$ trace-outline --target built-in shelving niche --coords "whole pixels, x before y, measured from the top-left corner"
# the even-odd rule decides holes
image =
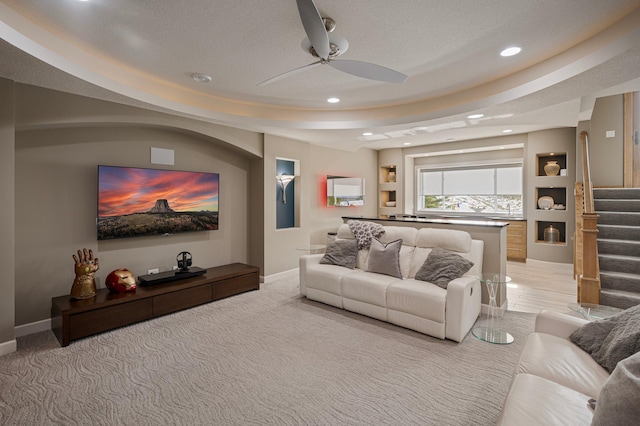
[[[557,176],[561,176],[566,175],[567,167],[567,157],[566,153],[541,153],[536,155],[537,159],[536,164],[537,162],[536,176],[547,176],[547,175],[544,169],[545,165],[550,161],[556,161],[560,167],[560,171]]]
[[[544,196],[548,196],[554,199],[554,205],[562,205],[566,210],[567,202],[567,191],[566,187],[536,187],[536,208],[542,210],[537,204],[539,199]]]
[[[387,206],[387,202],[396,202],[396,191],[387,191],[384,190],[380,191],[380,207],[393,207],[391,206]]]
[[[536,243],[555,245],[566,245],[567,238],[566,233],[566,223],[558,221],[536,221]],[[559,231],[559,237],[558,242],[553,242],[545,241],[545,230],[550,226],[551,226]]]

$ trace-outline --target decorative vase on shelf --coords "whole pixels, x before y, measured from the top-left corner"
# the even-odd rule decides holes
[[[396,182],[396,172],[394,171],[389,171],[387,177],[387,181],[391,183]]]
[[[547,161],[546,165],[544,167],[545,174],[548,176],[557,176],[560,170],[560,165],[557,164],[557,161]]]

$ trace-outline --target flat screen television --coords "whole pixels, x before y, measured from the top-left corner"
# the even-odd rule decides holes
[[[219,174],[215,173],[166,170],[98,165],[98,202],[97,235],[98,240],[155,235],[165,235],[186,232],[218,230],[219,220]]]

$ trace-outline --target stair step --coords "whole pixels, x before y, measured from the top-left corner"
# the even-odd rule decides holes
[[[636,212],[640,211],[640,199],[594,199],[594,206],[596,211],[626,212]]]
[[[640,212],[621,212],[601,211],[597,211],[598,215],[600,216],[598,220],[599,224],[621,225],[630,226],[640,226]]]
[[[617,272],[601,271],[600,273],[601,289],[626,291],[640,293],[640,275],[636,274]]]
[[[599,258],[600,271],[622,272],[636,274],[640,274],[640,258],[631,256],[602,254],[599,254],[598,258]]]
[[[640,240],[640,227],[632,227],[621,225],[610,225],[598,223],[597,227],[598,229],[598,239],[607,239],[630,240]]]
[[[622,309],[626,309],[640,304],[640,293],[620,291],[619,290],[601,289],[600,298],[600,304],[608,306],[616,307]]]
[[[598,248],[598,254],[613,254],[640,257],[640,241],[631,240],[609,239],[597,238]]]
[[[640,188],[593,188],[593,194],[594,200],[597,199],[623,198],[626,199],[640,199]]]

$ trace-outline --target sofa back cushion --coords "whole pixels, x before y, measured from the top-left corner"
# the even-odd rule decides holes
[[[483,252],[484,241],[480,240],[472,240],[470,234],[464,231],[450,229],[405,227],[401,226],[384,226],[385,232],[379,238],[384,244],[399,239],[403,240],[400,252],[400,266],[403,278],[413,278],[426,259],[433,247],[440,247],[457,253],[463,257],[472,261],[474,265],[466,275],[478,275],[482,272]],[[368,249],[359,250],[356,262],[356,269],[366,270],[369,253]],[[338,229],[336,239],[355,239],[347,224],[343,222]]]
[[[470,258],[470,254],[472,246],[472,240],[470,234],[464,231],[434,228],[420,228],[418,232],[416,240],[416,247],[411,260],[408,277],[413,278],[424,263],[433,248],[438,247],[454,252],[474,262],[474,267],[467,273],[479,273],[481,270],[481,260],[479,266],[477,260]]]

